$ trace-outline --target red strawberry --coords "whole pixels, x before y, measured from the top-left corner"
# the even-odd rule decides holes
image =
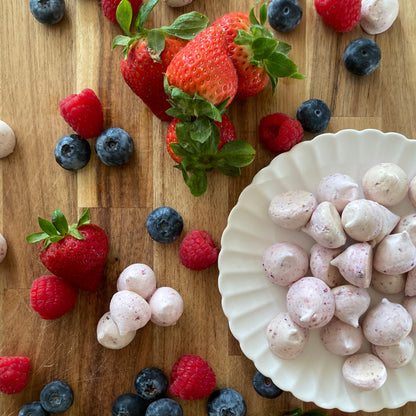
[[[177,362],[174,365],[171,372],[171,384],[169,390],[171,394],[181,399],[188,400],[198,400],[209,396],[214,391],[216,382],[216,377],[214,372],[207,362],[197,355],[190,354],[186,354],[181,356]]]
[[[41,276],[33,281],[30,294],[30,305],[34,311],[38,312],[41,318],[46,320],[59,318],[71,310],[74,306],[76,302],[78,294],[78,290],[70,283],[61,277],[53,276]]]
[[[298,120],[294,119],[283,113],[273,113],[261,118],[259,125],[259,139],[271,150],[280,153],[290,150],[293,146],[303,140],[304,132],[301,124]]]
[[[104,15],[111,21],[116,24],[117,24],[116,13],[117,8],[121,0],[101,0],[101,4]],[[133,13],[135,16],[139,9],[142,4],[142,0],[129,0],[131,4]]]
[[[223,30],[216,26],[210,26],[199,34],[192,40],[179,52],[173,58],[166,71],[166,76],[169,86],[178,88],[188,95],[192,97],[196,94],[216,106],[226,101],[227,106],[231,103],[235,96],[237,91],[237,84],[238,80],[235,68],[227,52],[225,38]]]
[[[53,274],[63,278],[79,288],[88,291],[96,290],[103,276],[103,271],[109,248],[107,235],[103,229],[94,224],[90,224],[89,215],[89,209],[86,209],[77,223],[69,226],[66,219],[60,210],[55,210],[52,217],[52,222],[39,218],[39,225],[43,231],[26,236],[27,241],[33,243],[42,242],[39,247],[39,257],[46,268]]]
[[[324,20],[329,25],[335,30],[339,32],[345,32],[349,31],[357,25],[361,18],[361,0],[315,0],[314,4],[317,12]]]
[[[118,36],[114,39],[113,46],[124,46],[123,55],[120,65],[121,73],[126,83],[130,88],[149,108],[160,120],[169,120],[173,118],[165,113],[170,107],[164,87],[164,77],[168,66],[174,56],[201,30],[206,27],[208,21],[206,17],[198,13],[193,12],[180,16],[171,26],[158,29],[152,29],[152,36],[149,38],[149,30],[144,28],[144,24],[153,7],[157,4],[158,0],[150,0],[141,7],[139,17],[135,23],[136,33],[130,33],[131,20],[127,17],[132,15],[121,11],[132,8],[127,0],[122,0],[118,8],[119,12],[118,19],[120,25],[127,36]]]
[[[191,230],[181,242],[179,256],[180,254],[180,259],[183,265],[189,269],[197,271],[205,269],[217,262],[220,250],[220,249],[216,247],[211,235],[208,232],[200,230]]]
[[[236,139],[236,133],[235,128],[228,116],[224,114],[222,117],[222,121],[220,122],[215,121],[214,124],[218,126],[220,130],[220,137],[219,144],[216,150],[219,150],[228,142]],[[167,131],[166,142],[167,149],[172,159],[177,163],[180,164],[183,158],[175,153],[171,145],[173,143],[178,143],[178,139],[176,135],[176,127],[180,119],[174,118],[171,122]]]
[[[264,27],[267,17],[267,3],[260,8],[261,22],[255,18],[253,8],[249,14],[241,11],[228,13],[217,19],[212,25],[223,29],[225,33],[227,49],[238,75],[238,84],[237,97],[246,98],[257,94],[263,90],[271,79],[273,92],[280,77],[304,78],[297,72],[298,68],[287,56],[290,50],[290,45],[274,39],[273,33]]]
[[[72,94],[63,99],[59,103],[60,113],[65,120],[73,129],[78,135],[86,139],[97,137],[102,131],[104,122],[102,105],[99,99],[93,90],[86,88],[78,94]]]
[[[13,394],[21,392],[26,386],[28,382],[30,369],[30,361],[28,357],[22,356],[2,356],[0,359],[0,392],[7,394]]]

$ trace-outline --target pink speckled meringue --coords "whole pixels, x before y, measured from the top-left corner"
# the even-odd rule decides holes
[[[327,284],[321,280],[314,277],[303,277],[292,284],[289,288],[286,299],[287,309],[292,320],[299,325],[306,328],[319,328],[324,326],[333,318],[335,309],[335,301],[333,293]]]
[[[269,204],[268,213],[272,221],[276,224],[286,229],[299,230],[308,222],[317,205],[317,202],[314,195],[310,192],[302,190],[294,190],[281,193],[274,197]]]
[[[121,336],[125,335],[129,332],[134,331],[143,327],[148,323],[151,317],[151,310],[147,301],[141,296],[135,292],[128,290],[121,290],[114,294],[110,302],[110,313],[119,330]]]
[[[402,302],[402,304],[408,312],[412,318],[413,323],[411,332],[416,334],[416,296],[405,296]]]
[[[404,216],[400,218],[400,219],[393,231],[395,233],[400,233],[404,231],[407,231],[414,245],[416,245],[416,214],[412,213]]]
[[[274,244],[267,248],[263,256],[262,262],[266,277],[273,283],[282,286],[287,286],[302,277],[304,277],[309,265],[309,257],[305,250],[297,244],[288,242],[280,242]]]
[[[302,230],[309,235],[318,243],[322,246],[329,248],[338,248],[342,246],[346,243],[346,235],[342,226],[340,214],[332,203],[324,200],[323,202],[319,203],[312,215],[310,220]]]
[[[118,278],[117,283],[117,291],[126,290],[130,290],[140,295],[145,299],[147,299],[153,294],[156,289],[156,279],[155,274],[151,268],[145,264],[138,263],[134,263],[126,267],[121,273]]]
[[[378,235],[372,240],[370,242],[373,247],[379,243],[385,237],[391,233],[400,221],[400,216],[395,214],[386,207],[373,201],[378,207],[380,215],[382,222],[382,226],[380,231]]]
[[[394,163],[384,162],[376,165],[367,170],[364,174],[362,180],[363,191],[366,198],[377,202],[387,207],[395,205],[399,203],[407,196],[408,190],[408,178],[406,172],[400,167]]]
[[[2,234],[0,234],[0,263],[5,259],[7,252],[7,242],[5,238],[4,238]]]
[[[100,344],[107,348],[112,349],[119,349],[123,348],[132,342],[136,334],[136,330],[130,331],[123,335],[120,334],[118,327],[112,318],[110,312],[106,312],[100,319],[97,326],[97,339]]]
[[[353,178],[348,175],[339,173],[336,173],[323,177],[320,182],[317,189],[317,199],[318,203],[325,201],[331,202],[339,212],[342,212],[345,206],[350,202],[359,198],[360,191],[359,186]]]
[[[320,337],[325,349],[336,355],[342,356],[351,355],[359,351],[363,343],[364,339],[361,327],[354,327],[334,317],[327,325],[320,329]]]
[[[398,274],[405,273],[412,269],[416,264],[416,248],[411,239],[407,231],[388,235],[380,242],[375,251],[373,262],[374,269],[385,274]]]
[[[413,206],[416,207],[416,176],[413,176],[411,180],[409,181],[408,196],[409,199]]]
[[[362,29],[370,35],[374,35],[382,33],[388,30],[392,25],[396,19],[399,13],[399,0],[362,0],[360,25]]]
[[[405,284],[404,291],[405,296],[411,297],[416,296],[416,267],[415,267],[408,271]]]
[[[9,155],[14,151],[16,143],[16,138],[14,132],[10,126],[6,123],[0,119],[0,158],[3,158]]]
[[[408,336],[411,331],[413,323],[412,318],[403,305],[389,301],[387,298],[383,298],[380,302],[369,310],[364,318],[362,326],[365,338],[372,344],[382,346],[390,346],[398,343],[407,336]]]
[[[343,251],[341,248],[335,248],[333,249],[324,247],[316,243],[311,247],[310,252],[310,266],[311,272],[313,276],[322,280],[331,288],[341,285],[344,281],[344,279],[337,267],[333,266],[330,262]]]
[[[409,335],[403,339],[397,344],[390,346],[380,346],[372,345],[372,351],[375,355],[381,359],[387,368],[393,368],[393,369],[402,367],[408,364],[413,357],[415,348],[413,339]]]
[[[387,295],[391,295],[398,294],[404,291],[406,280],[406,273],[396,274],[387,274],[381,273],[373,269],[372,274],[371,283],[371,287],[377,291],[383,294]]]
[[[369,293],[366,289],[347,284],[333,288],[332,291],[335,301],[335,311],[334,315],[339,319],[348,324],[354,327],[358,327],[360,318],[369,308],[371,300]]]
[[[372,262],[373,256],[372,254],[373,250],[370,244],[366,242],[359,243],[356,243],[349,246],[330,262],[332,265],[337,267],[344,278],[350,283],[361,288],[368,288],[370,285],[372,273]]]
[[[183,300],[180,294],[174,289],[170,287],[158,287],[149,300],[149,304],[151,311],[151,321],[157,325],[162,326],[171,326],[176,324],[176,323],[182,315],[184,308]]]
[[[342,367],[342,373],[345,380],[352,385],[363,391],[372,391],[381,388],[387,379],[387,370],[383,362],[378,357],[373,354],[362,352],[364,353],[358,353],[351,356],[346,359]]]
[[[291,318],[288,312],[281,312],[274,318],[270,322],[267,327],[266,334],[268,344],[272,353],[283,359],[293,359],[299,356],[303,351],[307,343],[309,336],[309,330],[296,324]]]

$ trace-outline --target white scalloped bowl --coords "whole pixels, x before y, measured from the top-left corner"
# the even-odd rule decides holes
[[[416,356],[406,367],[388,371],[387,381],[379,390],[363,392],[345,382],[340,371],[345,358],[329,354],[322,345],[319,338],[319,330],[312,331],[306,348],[300,356],[293,360],[283,360],[270,352],[266,337],[266,328],[271,319],[280,311],[286,310],[286,289],[272,284],[265,277],[262,266],[262,257],[266,248],[278,241],[292,241],[309,250],[313,243],[312,239],[304,233],[281,229],[270,220],[267,212],[270,201],[278,193],[295,189],[304,189],[314,193],[321,178],[332,173],[343,173],[351,176],[360,183],[363,173],[372,166],[380,162],[392,162],[402,167],[411,179],[416,173],[416,141],[410,140],[397,133],[385,133],[372,129],[360,131],[354,130],[342,130],[335,134],[326,133],[299,144],[290,151],[277,156],[269,165],[257,173],[251,184],[244,189],[229,216],[227,225],[222,236],[219,260],[219,289],[222,296],[222,306],[233,335],[239,342],[243,352],[262,374],[271,378],[276,385],[305,402],[314,402],[317,406],[328,409],[336,408],[348,412],[362,411],[375,412],[385,408],[396,408],[416,399],[414,384],[416,377]],[[390,209],[402,216],[415,210],[407,200]],[[379,299],[377,294],[370,290],[373,303]]]

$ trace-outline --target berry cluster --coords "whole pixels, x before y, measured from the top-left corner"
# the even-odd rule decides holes
[[[98,97],[92,89],[86,88],[78,94],[72,94],[63,99],[59,102],[60,114],[76,133],[63,136],[58,142],[55,148],[55,160],[62,168],[72,171],[76,171],[86,166],[90,160],[91,156],[91,149],[88,139],[96,138],[95,145],[95,150],[97,155],[101,162],[108,166],[122,166],[129,162],[134,152],[134,142],[130,135],[125,131],[118,127],[111,127],[104,130],[104,118],[102,104]]]

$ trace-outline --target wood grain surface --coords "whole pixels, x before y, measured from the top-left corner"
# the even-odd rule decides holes
[[[181,265],[178,255],[180,241],[164,245],[153,242],[146,231],[145,221],[152,209],[164,204],[176,208],[184,218],[184,234],[194,228],[209,230],[218,246],[230,212],[242,190],[250,183],[254,175],[276,156],[260,145],[256,128],[263,115],[278,111],[294,116],[299,105],[308,98],[320,98],[329,105],[333,115],[327,131],[334,132],[346,128],[373,128],[401,133],[412,139],[416,132],[416,34],[415,30],[416,8],[414,1],[402,0],[400,14],[390,31],[373,37],[383,51],[380,67],[370,76],[361,78],[350,75],[342,64],[342,51],[351,40],[366,35],[358,26],[348,33],[337,33],[324,23],[314,10],[313,0],[300,0],[303,10],[302,22],[293,32],[275,35],[293,46],[291,57],[307,77],[303,80],[281,79],[274,95],[269,87],[258,96],[234,102],[227,113],[236,125],[238,137],[252,144],[258,152],[254,163],[243,170],[242,177],[233,179],[211,172],[207,193],[199,198],[192,197],[166,151],[164,139],[168,124],[155,118],[124,82],[119,72],[120,50],[111,50],[112,39],[122,31],[104,17],[98,0],[67,0],[65,17],[58,25],[48,26],[38,23],[30,13],[28,0],[0,1],[0,118],[14,129],[17,139],[14,153],[0,161],[0,231],[7,240],[9,249],[6,259],[0,265],[0,355],[28,355],[32,364],[29,384],[23,392],[15,395],[0,395],[0,415],[15,416],[25,403],[38,399],[42,387],[51,380],[66,380],[74,389],[75,401],[67,416],[110,416],[112,401],[120,394],[133,391],[133,381],[139,370],[152,364],[168,372],[180,355],[186,353],[199,354],[211,364],[217,374],[217,387],[231,387],[240,391],[246,400],[249,416],[278,415],[297,406],[307,410],[317,408],[313,403],[302,403],[289,392],[274,400],[263,399],[253,390],[251,382],[255,367],[242,353],[231,333],[221,307],[221,298],[218,288],[218,268],[214,266],[202,272],[192,272]],[[85,207],[91,208],[91,219],[108,233],[110,248],[104,280],[95,294],[81,293],[73,311],[56,321],[43,321],[29,306],[30,287],[33,280],[46,272],[37,255],[36,248],[25,241],[26,234],[38,231],[37,217],[50,218],[53,210],[59,207],[73,223]],[[137,262],[148,264],[156,272],[158,286],[171,286],[182,294],[186,310],[176,326],[163,328],[150,324],[140,330],[132,343],[120,351],[105,349],[96,340],[96,321],[108,310],[119,273],[128,265]],[[118,126],[129,132],[134,139],[135,152],[130,164],[120,168],[111,168],[101,164],[94,153],[87,167],[77,173],[65,171],[54,161],[54,147],[59,138],[73,132],[59,114],[58,100],[87,87],[94,89],[104,105],[105,127]],[[161,1],[148,20],[149,28],[170,24],[180,13],[196,10],[207,15],[211,22],[228,11],[249,11],[253,2],[246,0],[197,0],[182,9],[171,9]],[[206,400],[180,401],[186,416],[205,416]],[[380,411],[383,416],[416,415],[416,404],[409,403],[398,409]],[[340,414],[338,410],[327,410],[330,415]],[[306,133],[305,140],[313,139],[314,135]]]

